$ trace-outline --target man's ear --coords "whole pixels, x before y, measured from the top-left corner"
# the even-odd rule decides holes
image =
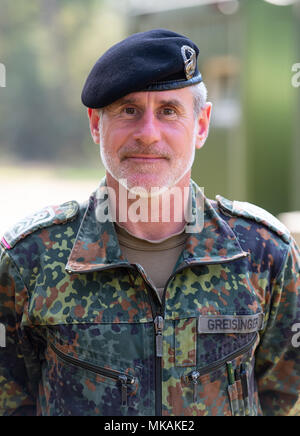
[[[197,148],[198,149],[202,148],[205,143],[206,140],[209,132],[209,129],[211,117],[212,103],[208,102],[205,107],[200,113],[198,117],[197,124],[196,149]]]
[[[98,110],[94,109],[88,108],[87,113],[88,111],[88,115],[90,128],[91,135],[95,144],[99,144],[100,142],[99,122],[100,117],[99,116]]]

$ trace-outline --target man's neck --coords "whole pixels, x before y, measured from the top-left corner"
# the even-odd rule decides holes
[[[117,181],[108,173],[106,175],[107,186],[113,189],[115,194],[116,204],[112,206],[116,212],[116,220],[119,225],[138,238],[155,241],[167,238],[182,231],[186,223],[185,216],[189,201],[190,173],[187,173],[176,185],[165,192],[154,197],[142,198],[139,195],[134,198],[128,198],[129,192]]]

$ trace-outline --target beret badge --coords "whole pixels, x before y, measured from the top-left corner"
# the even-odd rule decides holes
[[[187,80],[191,79],[193,76],[195,72],[196,68],[196,51],[192,48],[189,46],[185,45],[181,47],[181,53],[184,61],[185,67],[185,72]]]

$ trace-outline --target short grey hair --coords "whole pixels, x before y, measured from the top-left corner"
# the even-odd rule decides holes
[[[194,101],[194,111],[195,119],[205,107],[207,102],[207,89],[203,81],[201,83],[194,85],[193,84],[190,88],[193,95]]]

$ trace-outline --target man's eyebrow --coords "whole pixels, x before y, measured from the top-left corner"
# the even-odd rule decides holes
[[[139,103],[139,99],[134,97],[124,97],[115,102],[110,105],[112,108],[117,107],[128,104],[137,104]],[[177,99],[161,99],[163,100],[159,100],[158,104],[164,106],[172,106],[177,107],[183,111],[184,107],[181,102]]]
[[[162,105],[166,106],[170,105],[171,106],[178,107],[180,109],[184,110],[184,107],[182,103],[177,99],[169,99],[167,100],[161,100],[158,102]]]
[[[138,102],[136,98],[132,97],[125,97],[118,100],[110,105],[112,107],[116,107],[121,106],[125,104],[136,104]]]

